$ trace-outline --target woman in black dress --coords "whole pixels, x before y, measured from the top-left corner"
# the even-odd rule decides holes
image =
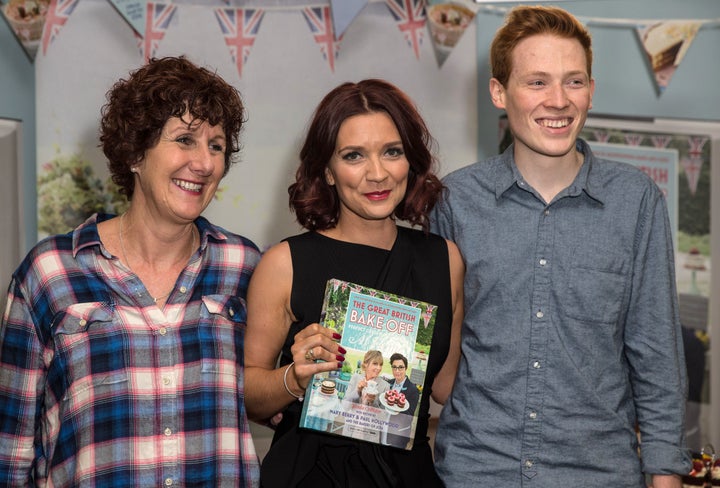
[[[433,171],[432,138],[412,101],[396,87],[382,80],[365,80],[358,83],[343,83],[325,96],[316,110],[301,153],[295,182],[289,188],[290,204],[299,222],[308,232],[288,238],[267,251],[253,275],[248,294],[248,314],[245,344],[245,401],[249,418],[263,422],[282,411],[272,445],[262,464],[261,485],[266,488],[305,486],[314,488],[359,486],[368,487],[410,487],[443,486],[434,470],[427,434],[430,396],[442,404],[450,393],[459,356],[464,266],[456,245],[428,232],[428,213],[442,194],[442,185]],[[326,281],[332,277],[438,305],[438,309],[413,447],[410,451],[298,428],[303,393],[314,374],[339,369],[346,358],[332,331],[319,325]],[[422,230],[397,225],[399,219]]]

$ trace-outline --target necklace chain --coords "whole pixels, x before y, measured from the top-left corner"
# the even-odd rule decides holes
[[[123,233],[123,226],[126,214],[124,212],[120,218],[120,222],[119,237],[122,256],[129,270],[135,274],[136,274],[132,268],[127,257],[125,248],[124,244]],[[157,297],[152,297],[155,304],[159,301],[169,297],[175,287],[173,286],[167,294]],[[195,233],[193,229],[191,229],[192,238],[190,251],[192,256],[193,251],[194,253],[196,238]]]

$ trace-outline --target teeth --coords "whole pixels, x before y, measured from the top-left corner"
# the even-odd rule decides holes
[[[202,185],[181,180],[174,179],[173,182],[178,186],[185,190],[189,191],[198,192],[202,189]]]
[[[541,122],[542,125],[546,127],[555,128],[560,128],[565,127],[570,124],[568,119],[556,120],[543,119]]]

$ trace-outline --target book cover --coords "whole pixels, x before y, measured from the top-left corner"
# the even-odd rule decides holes
[[[336,279],[329,279],[326,287],[320,323],[342,335],[339,344],[347,350],[342,370],[315,375],[307,388],[300,421],[300,427],[408,450],[412,448],[424,383],[437,309],[436,305]]]

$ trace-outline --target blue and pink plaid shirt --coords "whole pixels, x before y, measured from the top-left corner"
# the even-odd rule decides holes
[[[138,278],[105,249],[99,239],[97,223],[109,216],[93,216],[71,233],[46,239],[33,249],[14,274],[0,331],[0,486],[109,487],[257,487],[260,472],[244,406],[243,353],[247,285],[261,254],[252,242],[212,225],[202,217],[195,220],[201,236],[200,247],[180,276],[163,309],[157,307]]]

